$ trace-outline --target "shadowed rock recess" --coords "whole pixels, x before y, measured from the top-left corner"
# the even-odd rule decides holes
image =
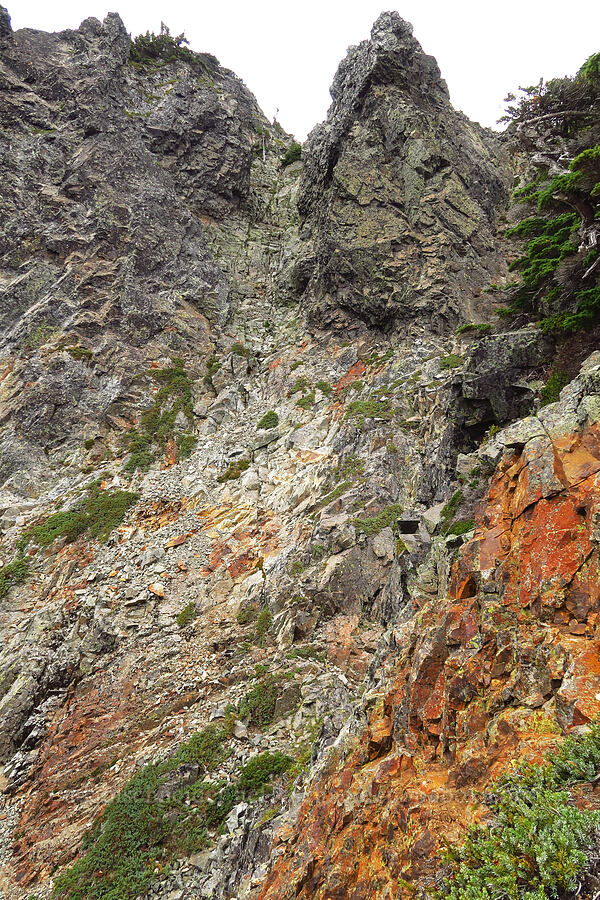
[[[10,900],[289,900],[364,900],[435,896],[466,900],[597,896],[600,755],[594,721],[600,710],[600,357],[593,332],[555,335],[521,310],[509,321],[495,316],[498,296],[514,296],[519,245],[505,226],[523,217],[509,189],[532,168],[564,162],[573,135],[524,147],[521,124],[497,135],[453,110],[441,73],[397,13],[381,13],[368,40],[350,49],[335,75],[328,119],[312,131],[301,150],[276,122],[269,122],[242,81],[208,53],[194,53],[167,31],[132,40],[116,13],[57,34],[12,29],[8,12],[0,6],[0,764],[0,897]],[[563,287],[579,252],[591,274],[594,226],[586,221],[585,248],[561,244]],[[525,798],[512,819],[497,806],[530,777],[543,800]],[[572,762],[563,795],[542,765],[547,751]],[[514,828],[511,852],[473,851]],[[486,864],[499,874],[488,890],[479,884]],[[528,774],[507,775],[520,760],[535,764]],[[461,849],[471,825],[480,827],[471,849]],[[519,873],[501,874],[522,851]],[[540,824],[542,800],[553,812]]]

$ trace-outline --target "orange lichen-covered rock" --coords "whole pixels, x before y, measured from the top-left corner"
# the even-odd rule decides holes
[[[592,368],[571,385],[561,403],[507,430],[504,453],[479,509],[474,538],[464,545],[452,568],[448,595],[425,603],[409,622],[396,631],[383,662],[385,690],[364,701],[364,717],[355,719],[351,735],[336,749],[317,776],[300,809],[295,835],[276,855],[259,900],[399,897],[434,884],[440,866],[436,850],[447,839],[460,839],[467,825],[482,815],[475,789],[482,789],[516,760],[526,758],[539,762],[559,731],[583,726],[600,713],[600,557],[600,435],[597,423],[598,372]]]

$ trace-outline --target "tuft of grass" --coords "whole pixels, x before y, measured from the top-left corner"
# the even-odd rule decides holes
[[[251,355],[251,351],[247,348],[240,342],[236,341],[231,348],[231,352],[237,355],[248,359]]]
[[[448,527],[445,533],[448,535],[460,536],[474,529],[475,523],[473,519],[465,519],[463,520],[456,520]]]
[[[306,411],[310,409],[314,405],[316,397],[314,389],[310,392],[297,401],[296,405]]]
[[[324,380],[320,380],[316,383],[315,387],[328,397],[332,394],[333,390],[332,385],[328,382]]]
[[[240,609],[236,615],[236,620],[239,625],[247,625],[254,621],[257,617],[257,609],[255,604],[251,604]]]
[[[327,659],[327,653],[314,645],[312,644],[294,648],[286,653],[286,657],[289,659],[302,659],[306,660],[313,659],[325,663]]]
[[[463,500],[463,493],[458,489],[452,496],[448,502],[443,508],[441,512],[441,534],[447,534],[453,520],[459,507]]]
[[[281,164],[284,168],[301,159],[302,152],[302,148],[300,143],[294,140],[282,157]]]
[[[345,419],[350,419],[357,418],[361,419],[372,418],[377,418],[385,420],[391,420],[396,413],[389,399],[381,399],[379,400],[357,400],[350,403],[345,414]]]
[[[279,423],[279,418],[276,412],[272,410],[270,410],[261,418],[257,425],[257,429],[271,429],[276,427]]]
[[[240,718],[249,720],[250,724],[261,727],[267,726],[273,721],[276,703],[280,692],[281,679],[268,673],[253,687],[243,697],[238,707],[238,714]]]
[[[484,334],[489,333],[492,329],[491,324],[485,323],[474,323],[466,323],[456,328],[456,334],[458,335],[474,331]]]
[[[266,635],[272,626],[273,620],[270,610],[265,606],[258,615],[256,626],[256,633],[255,637],[256,641],[259,645],[263,644]]]

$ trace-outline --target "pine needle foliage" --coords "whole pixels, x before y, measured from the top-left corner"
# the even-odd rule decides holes
[[[595,844],[600,815],[597,811],[581,810],[574,806],[568,788],[577,783],[593,780],[600,772],[600,721],[594,721],[587,735],[567,738],[558,749],[549,754],[544,765],[523,764],[497,780],[492,787],[489,804],[492,815],[489,823],[471,828],[464,843],[457,847],[448,846],[442,854],[450,869],[436,898],[447,900],[551,900],[569,895],[578,889]]]

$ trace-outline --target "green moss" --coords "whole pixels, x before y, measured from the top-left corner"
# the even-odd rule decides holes
[[[542,407],[559,400],[560,391],[570,382],[570,378],[563,372],[558,370],[552,373],[545,386],[541,389],[540,394],[541,402],[540,406]]]
[[[20,550],[15,559],[10,563],[0,568],[0,599],[6,597],[12,587],[22,583],[26,580],[29,572],[29,564],[27,559]]]
[[[474,529],[475,523],[473,519],[466,519],[464,520],[456,520],[450,525],[445,533],[448,535],[460,536]]]
[[[89,451],[93,447],[95,442],[94,438],[89,438],[84,441],[84,448]]]
[[[197,616],[195,605],[193,601],[190,601],[179,613],[176,618],[176,622],[181,629],[194,620]]]
[[[257,429],[271,429],[277,427],[279,423],[279,418],[276,412],[272,410],[270,410],[261,418],[257,425]]]
[[[447,846],[444,856],[449,868],[442,887],[436,894],[439,900],[548,900],[569,895],[576,891],[596,847],[596,831],[600,823],[600,812],[574,808],[567,788],[578,782],[594,781],[600,773],[600,725],[594,721],[587,735],[567,738],[560,747],[548,754],[545,765],[521,765],[495,782],[485,796],[492,815],[489,823],[471,828],[464,843],[457,847]]]
[[[302,151],[301,144],[296,141],[294,141],[286,151],[281,160],[282,167],[286,167],[301,159]]]
[[[67,353],[73,358],[77,360],[89,360],[93,358],[93,354],[90,349],[79,346],[76,346],[65,348]]]
[[[250,464],[249,460],[242,458],[231,462],[225,472],[218,476],[217,480],[220,484],[230,480],[237,480],[242,474],[242,473],[248,469]]]
[[[395,525],[403,511],[403,507],[398,504],[390,504],[374,516],[361,519],[353,519],[352,522],[357,532],[369,535],[374,535],[378,533],[386,527]]]
[[[440,358],[440,369],[448,369],[457,368],[463,365],[463,357],[457,354],[450,354],[450,355]]]
[[[57,512],[40,524],[32,526],[24,532],[21,539],[27,543],[32,540],[41,546],[48,546],[58,538],[64,538],[67,543],[73,542],[80,535],[87,534],[90,539],[96,538],[103,542],[107,540],[110,534],[123,520],[128,510],[139,498],[138,494],[122,490],[102,491],[97,484],[93,484],[88,490],[85,498],[71,510]]]

